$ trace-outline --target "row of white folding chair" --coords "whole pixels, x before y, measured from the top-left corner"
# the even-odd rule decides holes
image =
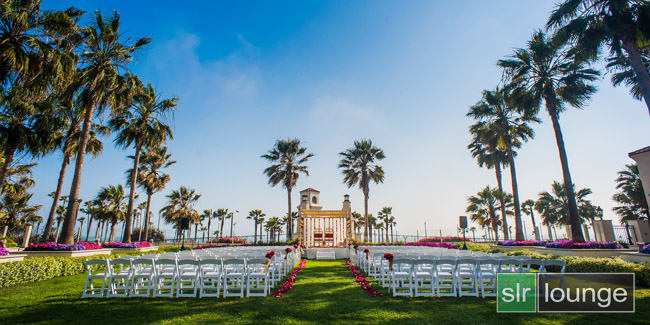
[[[135,297],[140,296],[148,298],[153,290],[153,297],[172,297],[176,288],[176,297],[194,297],[200,289],[199,296],[219,296],[223,272],[224,296],[243,296],[244,287],[248,296],[266,295],[270,289],[268,281],[269,277],[265,259],[235,260],[222,261],[215,258],[195,259],[185,259],[179,260],[170,258],[154,259],[118,259],[112,260],[87,260],[88,273],[86,283],[82,297],[102,297],[108,281],[107,297]],[[105,272],[93,274],[91,269],[93,265],[99,265],[105,267]],[[101,288],[97,294],[92,280],[102,280]],[[228,285],[239,289],[239,293],[231,294],[228,290]],[[262,288],[262,293],[251,292],[257,288]],[[187,288],[193,291],[186,294]],[[232,281],[226,283],[226,278]]]

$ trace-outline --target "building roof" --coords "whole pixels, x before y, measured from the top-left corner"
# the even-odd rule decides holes
[[[649,152],[650,150],[650,146],[644,148],[628,153],[628,155],[631,159],[631,157],[642,153]]]
[[[312,188],[308,188],[306,189],[305,189],[301,191],[300,192],[300,193],[307,192],[314,192],[319,193],[321,192],[317,190]]]

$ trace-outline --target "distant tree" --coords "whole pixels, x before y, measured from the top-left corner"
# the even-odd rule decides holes
[[[629,164],[631,165],[626,165],[624,170],[618,172],[618,176],[616,179],[617,186],[616,187],[619,191],[611,198],[619,205],[612,209],[621,217],[621,222],[626,222],[627,220],[648,219],[650,216],[648,209],[647,199],[646,194],[643,188],[637,164]]]

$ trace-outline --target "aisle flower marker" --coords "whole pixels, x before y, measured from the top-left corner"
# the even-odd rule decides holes
[[[385,253],[383,258],[389,261],[389,267],[392,271],[393,267],[393,259],[394,257],[392,253]]]
[[[296,280],[297,276],[298,273],[304,268],[306,264],[306,260],[302,260],[299,265],[298,267],[297,267],[288,275],[287,280],[277,291],[272,294],[273,297],[282,297],[287,291],[291,289]]]
[[[364,278],[362,273],[355,267],[355,265],[348,260],[345,261],[353,275],[355,276],[355,281],[359,283],[360,287],[368,292],[370,297],[379,297],[383,294],[379,292],[372,288],[371,284]]]

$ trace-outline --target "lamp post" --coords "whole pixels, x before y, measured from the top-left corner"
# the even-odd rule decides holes
[[[231,227],[230,231],[231,245],[234,242],[233,237],[234,218],[234,213],[231,213],[231,217],[230,215],[231,221]],[[239,213],[239,210],[234,211],[237,213]]]

